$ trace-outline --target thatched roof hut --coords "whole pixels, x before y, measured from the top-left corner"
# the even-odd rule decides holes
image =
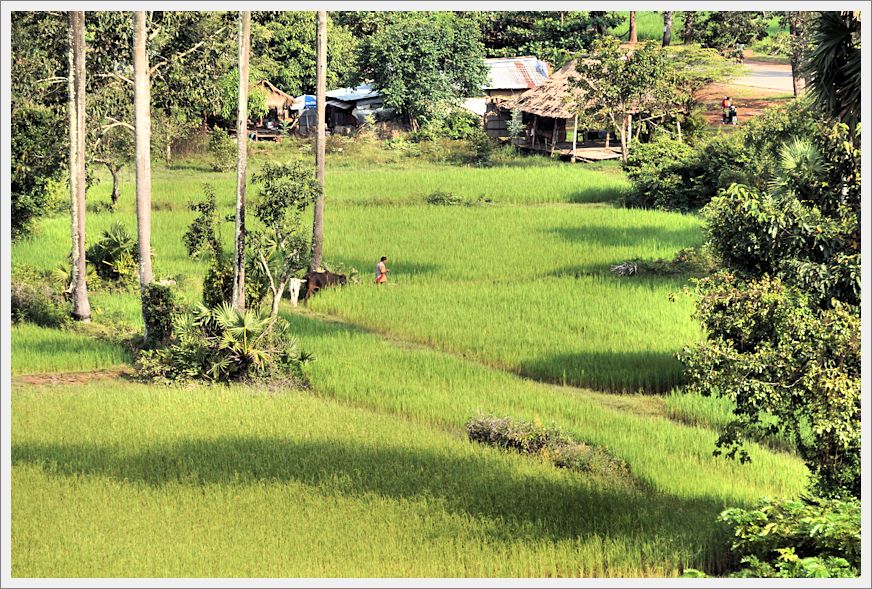
[[[580,89],[575,86],[573,82],[579,78],[576,69],[576,60],[572,60],[554,73],[539,86],[529,89],[518,97],[503,104],[503,108],[515,109],[542,117],[558,119],[570,119],[575,116],[574,105],[583,98]]]
[[[265,104],[269,110],[275,110],[276,117],[283,120],[289,117],[292,104],[294,103],[294,97],[286,93],[275,86],[267,80],[260,80],[257,85],[266,93]]]

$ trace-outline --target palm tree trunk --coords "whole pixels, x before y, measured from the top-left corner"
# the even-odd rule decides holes
[[[241,11],[239,15],[239,32],[238,36],[239,56],[238,112],[237,123],[237,176],[235,242],[234,282],[232,299],[234,307],[241,312],[245,310],[245,248],[246,234],[245,219],[247,147],[247,111],[249,66],[250,22],[250,11]]]
[[[91,313],[86,282],[85,237],[85,76],[85,35],[84,12],[71,10],[68,14],[69,24],[69,45],[68,56],[69,64],[68,87],[69,91],[68,110],[70,146],[69,153],[72,258],[72,314],[75,320],[89,322]]]
[[[150,76],[146,46],[146,11],[136,11],[134,17],[134,56],[135,96],[135,149],[136,171],[136,205],[140,283],[143,317],[146,326],[144,338],[148,339],[147,320],[146,290],[153,280],[151,261],[150,237],[151,229],[151,123]]]
[[[663,47],[669,46],[671,42],[673,19],[673,11],[664,11],[664,30],[662,44]]]
[[[636,11],[630,11],[629,16],[630,25],[629,32],[629,43],[633,44],[637,43],[637,36],[636,15]]]
[[[318,11],[317,15],[316,56],[316,97],[317,119],[316,154],[316,179],[321,189],[315,204],[314,212],[312,246],[309,270],[313,272],[319,269],[322,261],[323,247],[325,161],[326,121],[326,69],[327,47],[327,20],[326,11]]]

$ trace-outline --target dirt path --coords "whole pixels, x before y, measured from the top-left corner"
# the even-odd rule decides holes
[[[132,373],[127,366],[113,368],[94,371],[76,372],[63,372],[21,375],[12,377],[12,385],[28,384],[31,385],[57,385],[82,384],[97,381],[102,381],[116,379],[121,377],[130,376]]]
[[[712,84],[697,94],[697,98],[705,107],[705,117],[711,126],[721,127],[721,101],[724,96],[730,96],[738,111],[740,124],[760,115],[764,109],[792,99],[793,90],[791,69],[789,65],[749,61],[745,64],[747,71],[745,75],[735,78],[728,84]]]

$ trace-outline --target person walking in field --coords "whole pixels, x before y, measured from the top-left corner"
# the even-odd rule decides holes
[[[386,284],[388,281],[388,273],[391,271],[386,267],[387,257],[383,255],[378,263],[377,263],[375,271],[375,280],[376,284]]]

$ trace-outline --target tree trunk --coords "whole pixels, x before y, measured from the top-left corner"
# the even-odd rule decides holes
[[[686,45],[693,43],[695,39],[695,32],[694,28],[695,24],[695,11],[684,11],[683,43]]]
[[[316,179],[321,189],[316,201],[314,209],[313,229],[309,270],[314,272],[319,270],[322,262],[323,246],[325,186],[326,98],[327,25],[327,13],[323,10],[317,12],[316,55],[316,98],[317,120],[316,151],[315,155],[316,165]]]
[[[576,114],[574,118],[574,124],[573,129],[574,129],[572,145],[572,151],[571,160],[574,164],[576,161],[577,135],[578,133],[578,115]]]
[[[790,11],[788,15],[790,38],[790,62],[792,74],[793,90],[794,95],[796,98],[805,86],[805,81],[802,76],[801,70],[803,55],[803,36],[804,20],[805,18],[801,12]]]
[[[249,63],[250,21],[250,11],[241,11],[239,15],[238,49],[239,73],[238,96],[237,139],[237,180],[236,201],[235,252],[233,297],[233,306],[240,312],[245,311],[245,253],[246,229],[245,225],[247,144],[248,135],[247,130],[247,114]]]
[[[670,45],[671,41],[673,21],[673,11],[664,11],[664,29],[662,42],[662,46],[666,47]]]
[[[626,163],[628,159],[628,151],[627,126],[626,119],[620,124],[619,134],[622,162]]]
[[[86,280],[85,235],[85,193],[86,187],[85,156],[85,34],[84,11],[72,11],[68,13],[69,29],[69,42],[68,59],[69,63],[68,86],[69,93],[68,104],[69,133],[70,145],[69,153],[72,259],[71,285],[72,303],[72,315],[77,320],[86,322],[90,321],[91,311],[88,296]]]
[[[682,132],[680,120],[676,119],[677,133],[678,141],[681,142],[683,141],[682,134]]]
[[[634,44],[638,41],[637,37],[636,16],[636,11],[630,11],[629,16],[629,22],[630,20],[629,29],[629,43]]]
[[[135,96],[135,149],[136,171],[136,205],[139,260],[140,287],[143,300],[143,317],[146,326],[144,338],[148,339],[145,297],[145,290],[153,279],[151,263],[150,235],[151,229],[151,156],[150,152],[151,134],[151,121],[150,76],[146,46],[146,11],[136,11],[134,17],[134,56]]]
[[[168,138],[167,141],[165,149],[166,151],[165,155],[165,159],[167,163],[170,163],[172,155],[172,142],[171,138]]]
[[[608,149],[609,149],[610,143],[610,131],[608,130],[606,131],[605,142],[605,148]]]

